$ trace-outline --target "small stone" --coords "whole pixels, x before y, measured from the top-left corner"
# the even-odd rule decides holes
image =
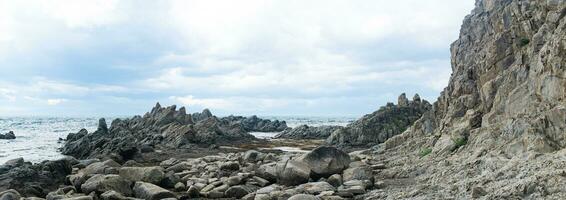
[[[481,187],[473,187],[472,190],[472,198],[479,198],[486,195],[488,193]]]

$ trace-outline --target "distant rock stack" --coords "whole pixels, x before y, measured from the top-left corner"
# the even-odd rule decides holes
[[[13,131],[9,131],[8,133],[4,134],[0,134],[0,139],[4,139],[9,140],[16,139],[16,137]]]
[[[405,107],[403,106],[408,106],[409,104],[409,100],[407,98],[405,93],[402,93],[398,98],[398,106]]]
[[[398,104],[388,103],[377,111],[371,114],[369,114],[343,128],[339,128],[333,132],[327,140],[327,143],[343,147],[369,147],[384,142],[388,139],[403,132],[426,112],[432,108],[431,104],[429,102],[421,100],[417,93],[414,97],[412,102],[408,100],[405,93],[402,93],[398,98]]]

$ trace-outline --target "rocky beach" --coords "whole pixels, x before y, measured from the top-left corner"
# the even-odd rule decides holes
[[[566,199],[566,0],[523,1],[519,0],[477,0],[473,11],[463,21],[459,38],[451,46],[452,73],[449,82],[436,101],[431,103],[417,94],[402,93],[393,101],[346,125],[301,125],[289,127],[287,121],[266,119],[256,116],[215,116],[209,108],[199,112],[175,105],[163,106],[158,103],[143,115],[114,119],[110,122],[103,118],[99,119],[95,130],[77,130],[60,139],[62,158],[35,163],[19,158],[9,160],[0,166],[0,200],[55,200],[206,199],[283,200],[402,199]],[[19,137],[17,131],[0,135],[0,140],[12,140]],[[269,133],[274,137],[254,137],[253,132]]]

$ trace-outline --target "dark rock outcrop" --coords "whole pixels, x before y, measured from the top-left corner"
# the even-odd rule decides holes
[[[397,105],[390,103],[382,107],[377,111],[371,114],[366,115],[360,119],[350,124],[343,128],[340,128],[333,132],[327,140],[327,143],[334,145],[346,147],[367,147],[382,143],[388,139],[403,132],[417,120],[427,111],[431,109],[431,105],[427,101],[421,100],[418,94],[414,96],[413,100],[409,101],[404,93],[399,96]]]
[[[13,131],[9,131],[9,132],[4,134],[0,134],[0,139],[16,139],[16,137]]]
[[[123,160],[131,159],[144,149],[156,150],[161,149],[190,148],[196,145],[207,146],[214,144],[221,144],[254,139],[248,132],[255,131],[278,131],[287,128],[285,122],[265,120],[253,116],[248,118],[233,116],[219,118],[213,115],[206,109],[200,114],[186,114],[186,109],[182,107],[176,111],[176,106],[162,107],[158,102],[153,109],[142,117],[138,116],[128,119],[115,119],[109,129],[104,119],[100,120],[98,130],[90,134],[84,129],[76,133],[69,134],[62,150],[63,154],[73,156],[80,159],[108,155],[118,155]]]
[[[273,121],[265,119],[261,119],[254,115],[250,117],[232,116],[225,117],[221,118],[222,121],[226,121],[233,124],[239,124],[245,132],[278,132],[287,129],[286,121],[281,121],[277,120]]]
[[[326,139],[335,131],[340,128],[342,127],[340,126],[329,126],[325,125],[316,127],[312,126],[305,125],[301,125],[296,127],[291,129],[291,128],[286,129],[282,132],[276,135],[275,138],[294,139]]]
[[[60,160],[46,161],[36,164],[32,164],[28,162],[23,162],[23,159],[19,159],[7,162],[6,164],[0,166],[0,191],[11,189],[16,189],[22,196],[29,196],[44,197],[51,191],[57,189],[57,187],[65,182],[65,177],[71,173],[73,164],[78,162],[72,158],[65,158]]]

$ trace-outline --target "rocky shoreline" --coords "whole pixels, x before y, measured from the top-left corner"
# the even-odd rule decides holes
[[[403,93],[396,104],[391,103],[345,127],[339,127],[332,132],[304,126],[288,130],[285,122],[262,120],[256,117],[216,117],[207,109],[201,113],[187,114],[184,108],[156,106],[144,116],[114,120],[109,128],[102,118],[96,131],[92,133],[82,130],[67,137],[61,152],[71,157],[34,164],[19,159],[11,160],[0,166],[0,200],[23,199],[119,200],[124,199],[276,199],[305,200],[376,199],[566,199],[566,158],[566,78],[564,69],[566,54],[566,2],[562,0],[530,1],[509,0],[477,0],[475,9],[464,20],[459,39],[452,44],[452,73],[449,83],[435,103],[431,105],[416,95],[410,102]],[[285,131],[281,136],[295,139],[260,140],[248,133],[254,130]],[[276,142],[310,147],[308,152],[285,152],[268,149]],[[350,151],[359,147],[363,151]],[[314,137],[320,140],[303,140]]]

